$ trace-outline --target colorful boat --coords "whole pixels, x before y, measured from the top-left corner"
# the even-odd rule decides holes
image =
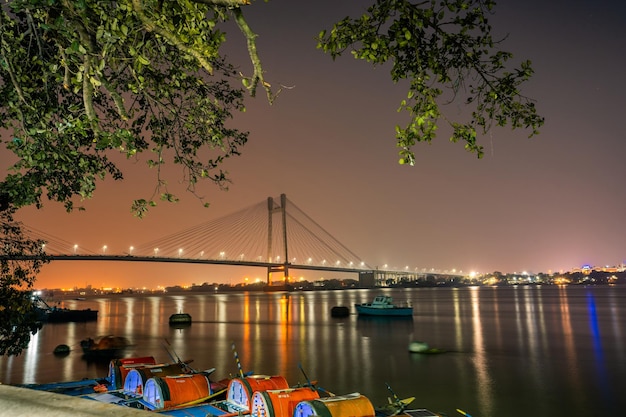
[[[407,304],[394,304],[392,297],[385,295],[380,295],[375,297],[371,303],[367,303],[355,304],[355,307],[359,315],[370,316],[382,316],[405,317],[409,317],[413,315],[413,307]]]
[[[296,405],[293,414],[294,417],[351,417],[355,416],[362,417],[375,417],[375,411],[374,407],[369,399],[361,394],[357,392],[355,393],[326,397],[310,400],[302,401]]]
[[[144,388],[148,380],[155,377],[178,376],[185,374],[185,370],[178,363],[168,364],[160,364],[137,367],[130,370],[124,382],[123,389],[124,393],[130,395],[134,395],[139,397],[143,396]],[[214,369],[204,373],[208,376]]]
[[[108,379],[112,390],[122,389],[124,387],[126,378],[128,374],[132,369],[152,365],[156,365],[156,359],[150,355],[146,357],[126,358],[112,359],[109,364],[107,380]]]
[[[71,396],[79,396],[95,392],[99,387],[108,385],[108,380],[105,378],[96,378],[94,379],[85,379],[74,381],[31,384],[25,384],[17,385],[18,387],[31,389],[41,391],[51,392]]]
[[[318,391],[312,388],[294,388],[278,390],[274,390],[258,391],[253,394],[252,401],[252,406],[250,412],[251,417],[290,417],[294,416],[294,412],[297,405],[300,401],[312,400],[320,398]]]
[[[229,381],[225,399],[192,405],[161,410],[160,414],[176,417],[238,417],[242,416],[269,417],[293,417],[293,412],[298,402],[308,399],[320,398],[319,391],[312,387],[289,387],[285,378],[281,376],[249,375],[234,378]]]
[[[155,377],[148,379],[143,389],[143,397],[140,403],[144,408],[155,411],[160,411],[190,406],[209,401],[214,400],[225,393],[227,386],[224,381],[212,382],[209,378],[208,373],[202,372],[193,374],[173,376]]]
[[[248,414],[250,413],[253,394],[258,391],[274,390],[281,389],[288,389],[289,385],[286,379],[281,376],[252,375],[232,379],[229,383],[225,401],[218,405],[228,413],[236,413]]]

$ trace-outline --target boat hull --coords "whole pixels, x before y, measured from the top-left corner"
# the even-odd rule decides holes
[[[402,317],[407,317],[413,315],[413,311],[412,307],[404,307],[382,308],[373,307],[357,304],[354,305],[359,315],[368,316],[379,316]]]
[[[52,323],[81,322],[96,321],[98,317],[98,311],[89,309],[80,310],[62,309],[53,308],[48,310],[40,309],[39,312],[39,320],[43,322]]]

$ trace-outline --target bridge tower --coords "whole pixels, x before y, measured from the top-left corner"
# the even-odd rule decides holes
[[[271,276],[273,272],[282,272],[284,284],[286,284],[289,276],[288,265],[287,225],[286,224],[286,194],[280,194],[280,205],[275,205],[274,201],[272,197],[268,197],[268,247],[267,260],[269,263],[273,263],[272,256],[273,224],[272,222],[274,213],[279,212],[281,213],[282,227],[282,236],[284,251],[283,263],[279,266],[268,266],[267,285],[271,285]]]

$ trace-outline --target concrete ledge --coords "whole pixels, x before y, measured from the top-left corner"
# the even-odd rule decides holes
[[[96,401],[59,394],[0,384],[0,416],[15,417],[92,417],[96,416],[127,417],[145,417],[152,412],[134,409],[122,406],[103,403]]]

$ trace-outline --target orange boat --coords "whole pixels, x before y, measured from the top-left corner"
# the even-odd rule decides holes
[[[112,359],[109,364],[107,379],[110,381],[110,386],[112,390],[121,389],[124,385],[127,376],[131,369],[138,367],[149,365],[156,365],[155,357],[150,356],[146,357],[128,358]]]
[[[351,393],[351,394],[327,397],[304,401],[297,404],[292,415],[294,417],[373,417],[376,415],[374,407],[370,400],[366,397],[359,393]]]
[[[180,364],[176,363],[171,364],[159,364],[142,366],[131,369],[128,373],[123,386],[123,391],[125,394],[137,396],[142,396],[145,385],[149,379],[155,377],[176,376],[184,374]]]
[[[203,373],[196,373],[198,374],[158,377],[154,377],[147,380],[143,390],[143,397],[141,404],[148,409],[157,411],[170,409],[194,404],[200,402],[209,400],[213,394],[211,387],[211,383],[207,375]]]
[[[250,414],[251,402],[253,394],[258,391],[288,389],[289,385],[286,379],[281,376],[252,375],[232,379],[229,383],[225,400],[217,405],[228,413],[235,413]]]
[[[318,391],[307,387],[308,388],[294,388],[279,390],[258,391],[253,394],[252,401],[252,406],[250,412],[251,416],[260,417],[292,417],[297,404],[302,401],[311,400],[316,399],[320,397]]]

